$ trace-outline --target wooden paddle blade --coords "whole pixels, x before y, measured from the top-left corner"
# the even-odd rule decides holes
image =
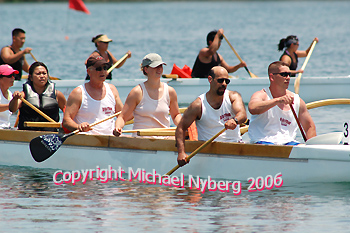
[[[62,137],[62,139],[59,135],[55,134],[50,134],[46,135],[42,135],[31,140],[30,145],[30,149],[33,159],[37,162],[42,162],[49,158],[50,157],[57,151],[64,141],[65,141],[66,137]]]

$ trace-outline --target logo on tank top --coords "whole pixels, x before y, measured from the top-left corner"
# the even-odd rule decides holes
[[[220,121],[221,119],[224,123],[225,122],[232,118],[231,113],[226,113],[220,116]]]
[[[280,120],[282,126],[288,126],[292,123],[290,121],[281,117]]]
[[[112,113],[112,109],[113,111],[112,107],[102,107],[102,109],[103,113],[107,115]]]

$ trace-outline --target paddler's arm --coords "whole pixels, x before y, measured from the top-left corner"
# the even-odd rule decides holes
[[[233,125],[231,128],[226,126],[226,123],[225,124],[225,128],[228,129],[234,129],[239,125],[247,120],[247,115],[244,103],[241,96],[238,92],[233,91],[229,91],[229,97],[232,104],[232,109],[235,115],[234,119],[231,119],[229,123],[228,121],[227,123]],[[234,120],[235,118],[238,122],[238,123]]]
[[[267,111],[271,108],[275,106],[280,103],[283,104],[292,104],[294,100],[294,94],[287,90],[287,94],[283,96],[275,98],[269,100],[267,99],[267,95],[264,90],[259,90],[261,91],[255,92],[252,96],[250,102],[249,100],[248,108],[249,112],[253,115],[256,115],[261,114]]]
[[[121,113],[118,117],[115,123],[115,129],[113,130],[113,134],[117,137],[119,137],[122,133],[123,127],[125,126],[125,122],[132,119],[133,117],[133,113],[136,107],[140,102],[142,99],[142,91],[140,85],[138,85],[132,89],[129,94],[121,111]]]
[[[314,122],[312,118],[307,109],[305,102],[300,98],[300,102],[299,113],[298,117],[301,124],[305,132],[307,139],[309,139],[316,136],[316,127]]]
[[[169,109],[170,107],[170,114],[174,123],[176,126],[178,125],[180,121],[182,116],[181,115],[178,104],[177,98],[177,94],[174,88],[169,86],[168,85],[169,90],[170,104]]]
[[[16,91],[13,93],[13,97],[9,103],[9,111],[14,112],[15,112],[21,107],[22,103],[21,99],[20,99],[21,97],[25,98],[25,96],[24,92]]]
[[[78,112],[82,102],[82,93],[81,89],[77,86],[70,94],[68,98],[67,103],[66,109],[64,113],[62,124],[64,127],[70,131],[73,131],[77,129],[82,132],[86,132],[92,129],[89,124],[90,123],[85,122],[78,124],[73,120]]]
[[[180,121],[175,133],[177,149],[178,149],[178,156],[177,161],[179,166],[183,166],[187,163],[190,162],[185,159],[189,156],[185,153],[185,136],[186,136],[185,132],[196,119],[200,119],[201,117],[201,101],[198,97],[194,102],[193,101],[184,113],[183,116]]]
[[[319,40],[316,36],[314,39],[308,48],[309,49],[304,50],[306,51],[298,50],[296,52],[297,56],[300,57],[306,57],[308,54],[311,48],[314,41],[316,41],[318,44]]]

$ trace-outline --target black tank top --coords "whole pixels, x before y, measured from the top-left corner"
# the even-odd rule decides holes
[[[22,67],[24,63],[24,57],[22,56],[19,60],[12,64],[8,64],[9,65],[15,70],[19,71],[19,73],[18,74],[14,74],[15,76],[15,80],[21,80],[22,72]],[[0,55],[0,65],[5,64],[6,64],[8,63],[5,63],[1,57]],[[16,53],[12,48],[11,46],[6,46],[8,47],[12,50],[15,55]]]
[[[210,63],[204,63],[199,60],[199,56],[197,56],[196,60],[193,67],[191,75],[192,77],[203,78],[207,78],[210,71],[212,67],[217,66],[218,66],[222,63],[221,62],[220,58],[217,52],[216,54],[212,56],[212,59]],[[216,58],[218,59],[215,59]]]
[[[296,62],[294,62],[290,54],[286,49],[282,55],[281,54],[280,60],[281,62],[282,56],[286,55],[290,57],[291,61],[291,64],[289,66],[290,70],[297,70],[298,61],[298,57],[296,53],[294,51],[294,57],[295,55]],[[291,77],[295,77],[296,75],[297,74],[292,74]]]
[[[107,65],[108,69],[113,65],[113,61],[112,58],[108,52],[107,53],[109,61]],[[111,81],[112,77],[112,72],[110,72],[106,78],[106,79],[110,79]],[[88,74],[87,73],[86,80],[90,80],[90,78]],[[96,52],[101,56],[102,56],[98,50],[95,50],[95,52]]]
[[[31,81],[27,81],[23,86],[23,90],[26,96],[26,100],[32,104],[47,115],[57,122],[59,121],[59,107],[56,98],[55,88],[55,84],[50,82],[47,85],[46,89],[43,93],[39,95],[33,88],[31,84]],[[23,130],[51,131],[58,131],[52,128],[35,128],[25,127],[24,124],[25,121],[40,122],[47,122],[47,120],[27,105],[22,103],[20,110],[18,129]]]

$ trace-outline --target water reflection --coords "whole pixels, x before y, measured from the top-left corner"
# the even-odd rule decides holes
[[[252,193],[247,191],[248,184],[244,182],[241,195],[237,196],[231,193],[213,192],[208,191],[203,193],[196,189],[167,187],[158,185],[143,184],[136,181],[114,181],[102,184],[98,181],[89,181],[85,184],[79,183],[75,185],[55,185],[52,180],[53,171],[49,169],[35,169],[24,167],[10,167],[0,166],[0,205],[3,213],[13,222],[19,225],[24,222],[32,222],[42,227],[52,225],[59,226],[68,224],[71,231],[86,229],[98,229],[102,231],[110,230],[116,227],[120,230],[125,231],[132,229],[160,232],[164,229],[170,229],[174,231],[202,231],[235,231],[239,232],[254,231],[294,231],[301,228],[305,224],[313,223],[317,218],[321,218],[343,215],[340,220],[345,222],[338,226],[342,227],[348,221],[346,217],[349,212],[350,183],[335,183],[331,184],[323,183],[298,184]],[[326,213],[324,207],[328,205]],[[330,203],[334,208],[328,207]]]

